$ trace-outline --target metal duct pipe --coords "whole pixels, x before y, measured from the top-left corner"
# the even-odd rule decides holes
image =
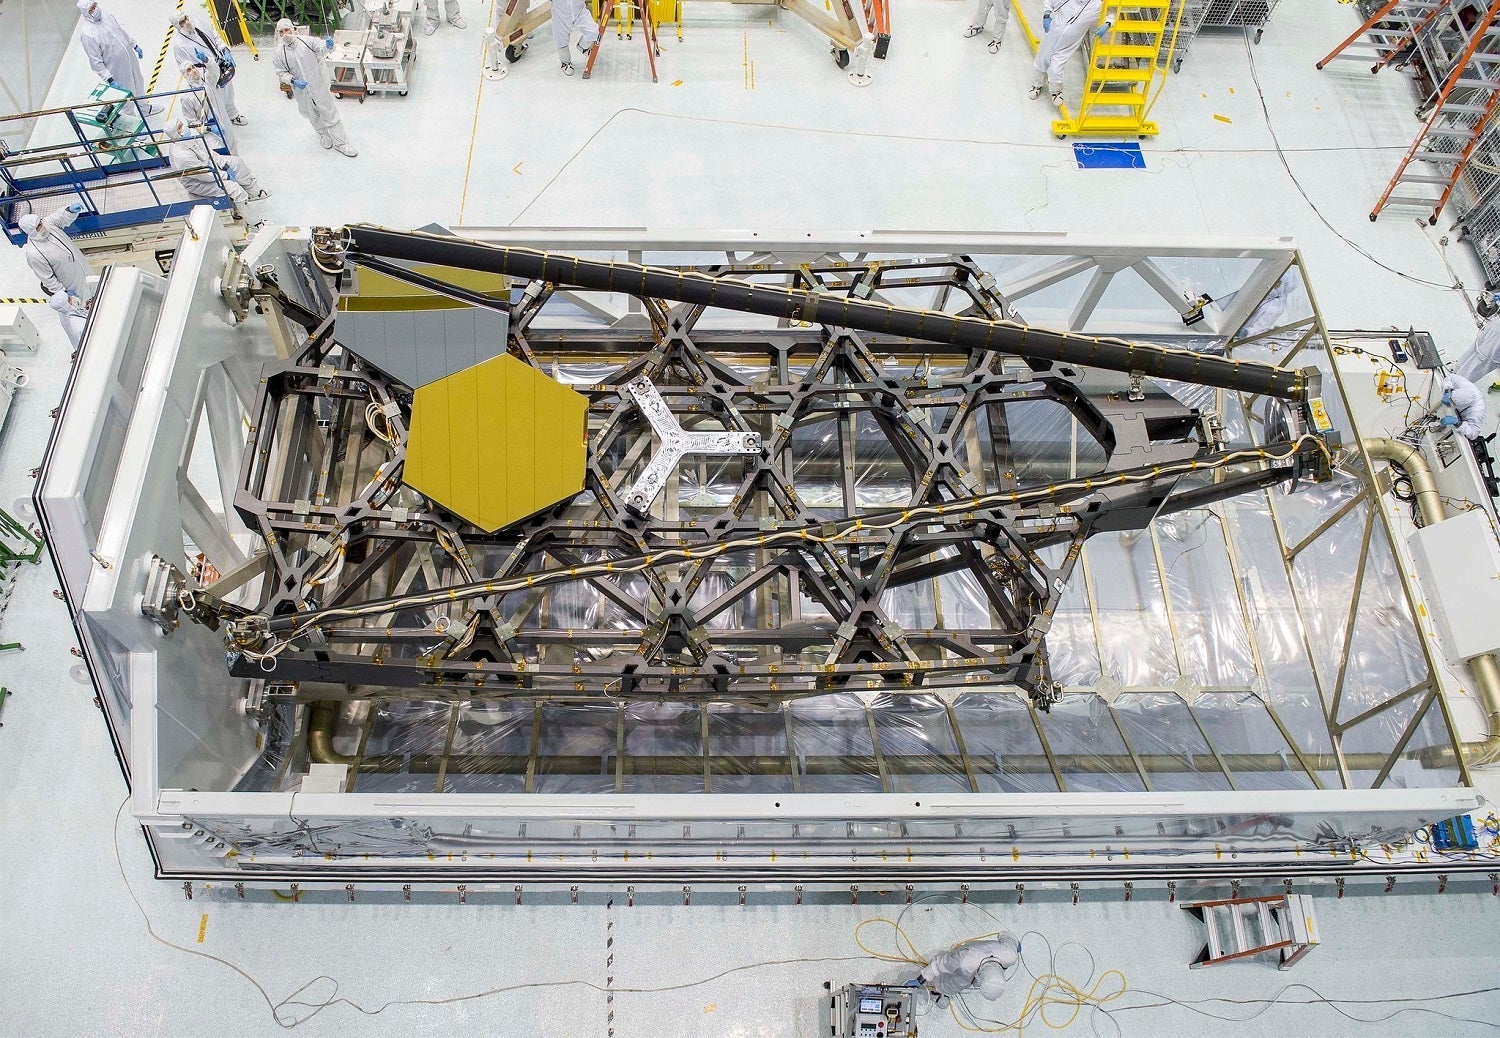
[[[1406,472],[1412,483],[1418,509],[1425,525],[1433,525],[1447,517],[1441,494],[1426,462],[1418,448],[1398,440],[1379,438],[1364,438],[1363,445],[1372,458],[1384,459]]]
[[[1412,483],[1417,507],[1425,525],[1433,525],[1447,518],[1445,506],[1428,464],[1418,448],[1398,440],[1371,437],[1363,439],[1363,448],[1372,457],[1386,460],[1406,473]],[[1485,739],[1460,744],[1459,749],[1466,765],[1479,766],[1500,759],[1500,667],[1492,653],[1470,658],[1467,664],[1478,690],[1489,733]],[[1425,766],[1451,766],[1457,762],[1453,748],[1444,746],[1424,749],[1422,759]]]
[[[845,295],[750,283],[738,278],[624,262],[588,260],[576,256],[474,242],[449,236],[386,230],[367,225],[352,225],[343,230],[351,246],[349,259],[398,278],[404,271],[379,262],[381,258],[470,269],[594,290],[661,299],[953,345],[970,350],[996,350],[1043,363],[1069,363],[1182,381],[1288,399],[1303,399],[1308,389],[1303,371],[1117,339],[1075,335],[1006,322],[898,307]]]
[[[338,704],[333,702],[315,702],[311,707],[307,730],[307,749],[310,760],[315,763],[353,765],[360,759],[356,756],[342,754],[333,749],[332,742],[337,723]]]

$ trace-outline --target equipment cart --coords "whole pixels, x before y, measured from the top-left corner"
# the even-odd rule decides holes
[[[329,71],[330,91],[338,98],[357,96],[362,103],[367,92],[367,85],[364,61],[368,31],[340,29],[333,32],[334,48],[326,54],[324,59]]]
[[[1164,45],[1158,60],[1165,65],[1170,50],[1172,71],[1180,71],[1182,63],[1196,36],[1203,31],[1235,29],[1255,29],[1253,41],[1258,44],[1261,40],[1265,25],[1281,0],[1175,0],[1168,18],[1167,40],[1171,41],[1173,25],[1177,27],[1175,48]]]
[[[365,5],[371,24],[366,42],[363,63],[366,93],[395,93],[402,97],[408,95],[410,68],[415,56],[416,40],[413,30],[417,0],[367,0]]]

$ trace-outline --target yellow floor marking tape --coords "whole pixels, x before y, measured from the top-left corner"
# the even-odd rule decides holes
[[[462,191],[459,218],[458,223],[463,224],[473,158],[477,137],[477,131],[484,87],[486,80],[484,63],[482,60],[478,88],[476,92],[476,100]],[[486,24],[493,24],[494,0],[491,0]]]
[[[169,27],[160,49],[147,89],[148,94],[154,93],[161,72],[170,49],[171,37],[175,27]],[[183,10],[184,0],[177,0],[176,9],[179,13]]]
[[[174,30],[169,28],[162,44],[148,84],[147,93],[154,93],[159,78],[169,52],[171,36]]]

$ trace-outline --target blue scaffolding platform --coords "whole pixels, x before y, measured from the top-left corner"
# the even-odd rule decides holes
[[[101,84],[85,104],[2,117],[0,123],[35,121],[25,145],[16,151],[0,146],[0,224],[11,241],[20,246],[26,239],[18,221],[30,212],[42,217],[76,202],[86,208],[70,229],[73,236],[84,239],[128,227],[158,223],[185,216],[194,206],[207,205],[224,212],[234,209],[218,168],[173,169],[167,157],[168,135],[143,114],[152,102],[168,112],[179,95],[203,91],[173,90],[138,98],[119,88]],[[181,180],[185,173],[209,173],[219,190],[207,197],[189,192]],[[225,151],[211,125],[195,128],[214,151]]]

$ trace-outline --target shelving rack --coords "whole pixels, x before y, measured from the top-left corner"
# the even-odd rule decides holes
[[[1254,29],[1254,43],[1260,42],[1264,29],[1280,0],[1174,0],[1167,21],[1168,30],[1167,39],[1170,43],[1173,25],[1176,26],[1176,47],[1164,46],[1158,60],[1162,66],[1170,61],[1173,72],[1179,71],[1193,41],[1200,32],[1220,30]]]
[[[271,35],[279,18],[288,18],[298,25],[306,25],[317,35],[326,35],[340,27],[340,13],[337,0],[246,0],[243,6],[246,21],[251,33]]]

